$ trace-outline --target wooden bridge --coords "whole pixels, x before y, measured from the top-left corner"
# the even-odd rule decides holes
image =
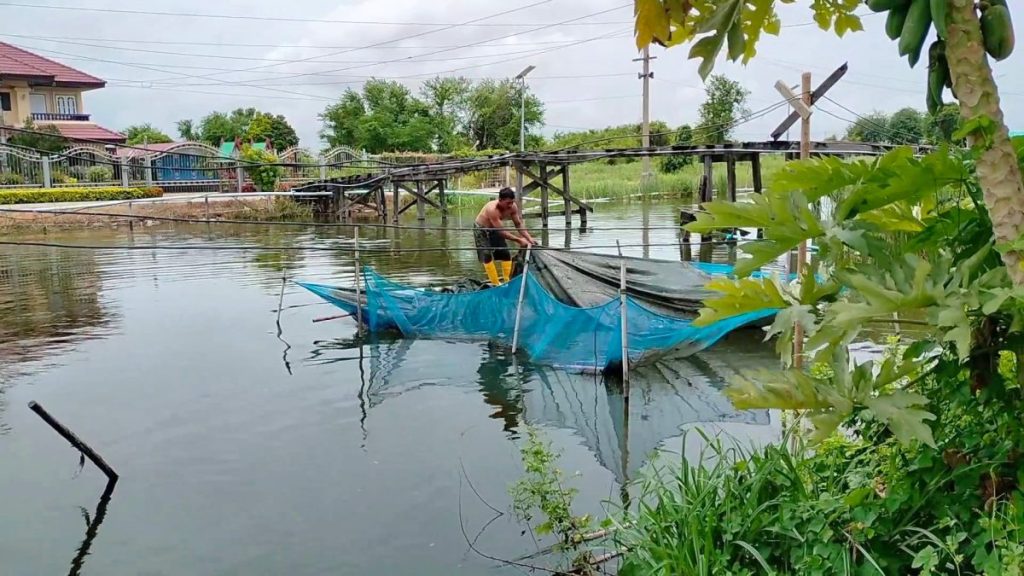
[[[562,150],[546,152],[523,152],[476,158],[454,159],[439,162],[396,166],[381,166],[356,175],[313,181],[293,187],[293,191],[300,200],[304,194],[322,196],[324,192],[330,192],[330,211],[347,221],[355,210],[368,211],[384,221],[398,222],[402,214],[415,207],[418,219],[423,221],[428,204],[440,211],[444,220],[448,215],[446,188],[449,178],[506,166],[516,172],[517,203],[522,207],[523,199],[539,193],[540,209],[535,215],[547,227],[551,216],[564,216],[566,227],[572,227],[572,214],[576,213],[584,226],[593,207],[571,193],[570,166],[586,162],[616,158],[695,156],[704,169],[700,187],[699,202],[714,200],[713,177],[715,164],[725,163],[727,184],[725,192],[729,200],[736,200],[736,164],[749,161],[753,177],[754,191],[760,193],[762,189],[761,156],[765,154],[784,154],[788,160],[799,157],[799,141],[769,141],[765,142],[744,142],[697,146],[688,145],[604,150]],[[853,142],[822,141],[810,143],[812,156],[871,156],[884,154],[895,147],[890,145]],[[412,197],[402,203],[402,192]],[[553,210],[552,199],[562,205]],[[390,211],[388,205],[389,192],[391,196]]]

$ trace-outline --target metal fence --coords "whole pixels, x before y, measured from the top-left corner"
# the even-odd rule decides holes
[[[162,147],[120,148],[112,153],[100,146],[77,146],[54,154],[0,143],[0,188],[65,187],[101,186],[106,187],[160,187],[166,192],[250,192],[256,190],[250,175],[253,171],[269,164],[253,164],[222,156],[219,150],[203,143],[186,142]],[[388,167],[403,163],[343,147],[336,147],[318,154],[302,148],[294,147],[281,151],[275,164],[280,170],[277,190],[287,190],[298,184],[357,174],[381,172]],[[408,163],[421,161],[420,157],[403,157]]]

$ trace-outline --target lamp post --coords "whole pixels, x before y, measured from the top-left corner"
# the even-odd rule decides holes
[[[525,96],[526,84],[525,79],[527,75],[535,69],[535,66],[529,65],[518,74],[514,79],[519,80],[521,87],[521,94],[520,135],[520,151],[525,151]]]

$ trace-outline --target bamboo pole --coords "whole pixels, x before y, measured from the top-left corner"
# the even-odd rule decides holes
[[[622,372],[624,396],[624,400],[628,409],[629,396],[628,343],[628,326],[627,303],[626,280],[626,263],[624,257],[622,259],[621,246],[618,240],[616,242],[618,247],[620,258],[620,289],[621,328],[622,360]]]
[[[512,353],[515,354],[518,349],[519,330],[521,321],[522,307],[524,301],[531,251],[531,246],[527,247],[523,273],[521,277],[521,284],[518,297],[513,334]]]
[[[34,401],[30,401],[28,405],[30,409],[38,415],[59,434],[64,438],[75,448],[90,459],[107,477],[110,486],[117,482],[119,476],[106,462],[102,457],[83,441],[77,437],[74,433],[49,414],[43,407]]]
[[[362,314],[361,281],[362,271],[359,247],[359,227],[354,227],[354,254],[356,273],[355,281],[357,310],[357,333],[362,333],[362,323],[363,319]]]

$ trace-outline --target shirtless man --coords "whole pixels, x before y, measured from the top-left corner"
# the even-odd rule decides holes
[[[499,190],[498,199],[487,202],[476,217],[474,224],[474,239],[479,258],[492,285],[497,285],[501,283],[494,263],[495,259],[501,262],[504,282],[508,282],[511,276],[512,268],[511,254],[506,243],[506,239],[516,242],[520,247],[525,248],[536,242],[526,229],[515,201],[515,192],[507,187]],[[511,220],[520,234],[519,236],[503,228],[502,220]]]

